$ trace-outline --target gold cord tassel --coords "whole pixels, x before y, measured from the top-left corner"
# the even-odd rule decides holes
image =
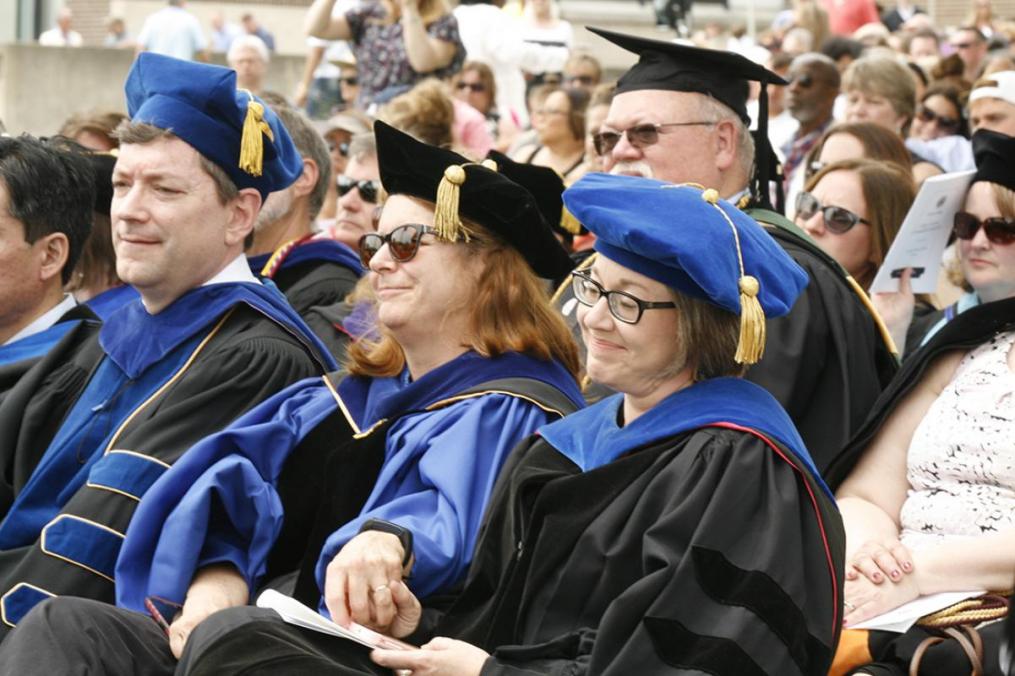
[[[465,181],[466,173],[462,166],[452,165],[446,168],[437,189],[434,225],[437,236],[448,242],[456,242],[461,235],[468,242],[468,233],[464,231],[459,215],[460,187]]]
[[[740,364],[755,364],[760,360],[764,352],[766,337],[766,319],[758,297],[760,286],[758,279],[745,273],[738,230],[730,217],[719,204],[719,193],[713,189],[707,189],[702,192],[702,199],[714,206],[725,218],[733,232],[740,273],[738,284],[741,307],[740,311],[741,325],[735,361]]]
[[[249,101],[242,132],[239,165],[240,169],[252,176],[258,177],[262,175],[263,169],[263,135],[266,135],[273,143],[274,139],[270,126],[263,120],[264,110],[263,105],[253,99],[252,95],[247,92],[251,97]]]
[[[760,287],[758,280],[752,276],[746,275],[739,279],[740,300],[741,304],[741,319],[739,340],[735,360],[739,364],[755,364],[760,360],[764,352],[766,337],[766,320],[763,310],[757,297]]]
[[[573,235],[579,235],[581,231],[581,224],[576,218],[566,207],[562,207],[562,211],[560,225],[561,229]]]

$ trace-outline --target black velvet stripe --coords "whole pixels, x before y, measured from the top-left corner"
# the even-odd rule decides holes
[[[747,608],[766,624],[785,644],[791,657],[804,674],[820,673],[823,665],[828,663],[830,648],[807,631],[806,619],[803,613],[784,590],[769,576],[761,572],[741,569],[728,560],[721,552],[700,547],[692,547],[692,554],[697,578],[703,591],[718,603]]]
[[[656,652],[660,659],[670,666],[682,669],[693,669],[717,676],[767,676],[759,666],[740,646],[730,639],[699,635],[691,632],[678,620],[646,617],[644,623],[653,643]]]

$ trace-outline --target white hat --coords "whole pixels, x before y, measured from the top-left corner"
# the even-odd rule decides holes
[[[978,80],[978,85],[972,91],[969,97],[969,103],[984,98],[993,98],[1000,99],[1015,106],[1015,71],[1009,70],[992,73]]]

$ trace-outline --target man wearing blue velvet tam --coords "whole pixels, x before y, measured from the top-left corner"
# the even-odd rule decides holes
[[[632,674],[705,673],[718,675],[823,676],[830,665],[841,622],[844,536],[837,511],[789,417],[769,393],[739,377],[764,351],[766,318],[785,315],[803,288],[807,275],[754,221],[709,190],[632,177],[591,174],[563,193],[566,207],[597,236],[598,260],[587,270],[573,273],[582,330],[588,344],[588,375],[620,393],[544,427],[513,450],[494,488],[462,594],[443,615],[433,607],[422,613],[419,601],[401,580],[387,581],[398,614],[378,629],[424,647],[414,651],[374,650],[290,625],[263,609],[247,630],[226,628],[227,612],[215,615],[195,630],[176,672],[180,676],[326,673],[391,675],[391,670],[450,676],[541,674]]]
[[[29,381],[43,384],[33,389],[14,387],[0,407],[0,446],[4,455],[2,479],[15,497],[0,525],[0,631],[7,632],[41,600],[58,594],[114,601],[114,568],[122,539],[139,500],[160,475],[199,439],[219,429],[263,399],[294,381],[335,368],[333,360],[276,289],[261,285],[251,274],[242,252],[265,195],[289,185],[303,166],[282,124],[255,96],[236,90],[234,71],[145,53],[134,64],[125,86],[131,121],[117,130],[121,145],[113,175],[112,228],[119,277],[139,290],[140,298],[109,316],[90,349],[69,363],[40,362],[35,368],[53,370]]]

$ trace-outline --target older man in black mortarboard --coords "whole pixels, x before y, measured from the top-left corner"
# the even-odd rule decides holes
[[[801,231],[769,206],[769,178],[777,179],[767,135],[767,85],[786,85],[779,76],[737,54],[589,29],[639,56],[639,61],[621,76],[607,118],[595,135],[596,149],[603,157],[605,170],[615,173],[649,176],[671,182],[694,182],[717,190],[722,197],[752,208],[747,210],[809,274],[810,284],[789,315],[770,322],[766,357],[751,369],[747,378],[767,388],[790,413],[817,465],[822,471],[864,420],[871,405],[896,370],[895,349],[865,294],[845,272]],[[761,82],[757,144],[748,131],[748,80]],[[575,301],[569,289],[560,290],[557,301],[577,334]],[[590,390],[587,394],[592,401],[604,393]]]

